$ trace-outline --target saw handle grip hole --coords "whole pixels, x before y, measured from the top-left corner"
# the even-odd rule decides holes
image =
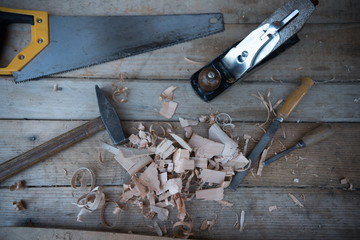
[[[213,17],[209,19],[209,23],[211,24],[215,24],[220,20],[218,18]]]

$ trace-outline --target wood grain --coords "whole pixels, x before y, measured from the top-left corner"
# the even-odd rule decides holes
[[[188,118],[196,118],[203,114],[222,112],[230,114],[234,121],[266,121],[266,111],[261,101],[253,97],[259,92],[266,97],[267,93],[271,90],[270,98],[273,104],[280,99],[285,99],[298,84],[300,77],[296,83],[270,83],[258,82],[237,84],[209,103],[205,103],[195,94],[188,81],[164,80],[153,80],[149,81],[133,80],[126,81],[125,85],[129,88],[128,101],[123,104],[114,103],[121,120],[146,120],[169,121],[160,115],[161,102],[158,97],[164,89],[172,85],[178,87],[174,93],[174,101],[178,103],[177,111],[170,121],[177,121],[179,117]],[[0,81],[0,118],[7,119],[48,119],[55,120],[59,119],[90,120],[99,116],[94,87],[97,83],[109,97],[111,93],[111,85],[114,80],[94,80],[58,79],[47,79],[19,84],[14,84],[9,81]],[[355,83],[329,83],[314,85],[287,121],[335,122],[356,122],[360,120],[360,103],[356,100],[359,96],[359,85]],[[63,90],[53,93],[53,87],[56,83]]]
[[[360,166],[357,160],[360,155],[359,139],[360,133],[359,124],[331,124],[335,130],[335,135],[313,146],[295,151],[287,157],[287,160],[283,158],[263,169],[262,177],[256,177],[249,173],[244,180],[241,186],[245,187],[262,186],[279,186],[341,188],[339,179],[347,177],[356,185],[360,180],[359,172]],[[29,186],[69,186],[72,174],[80,167],[87,167],[95,171],[97,184],[103,186],[120,185],[129,181],[130,177],[126,172],[115,160],[112,154],[101,149],[101,141],[111,142],[105,130],[84,141],[30,168],[0,184],[0,186],[7,187],[19,180],[25,180]],[[0,147],[0,162],[3,162],[55,136],[59,133],[69,130],[82,122],[73,122],[53,121],[17,121],[3,120],[0,124],[0,131],[2,135]],[[276,135],[267,157],[273,156],[274,152],[279,152],[283,149],[283,145],[290,147],[298,141],[303,135],[319,125],[312,123],[286,123],[282,125],[287,139],[283,139],[281,128]],[[264,132],[252,123],[237,123],[232,135],[242,138],[243,134],[248,134],[258,141]],[[204,137],[208,136],[208,124],[203,124],[193,127],[193,131]],[[123,121],[123,127],[126,135],[130,134],[138,123]],[[249,141],[248,153],[255,145],[255,141]],[[102,152],[103,163],[99,162],[98,152]],[[244,148],[244,141],[240,141],[240,149]],[[145,122],[148,128],[154,122]],[[182,130],[176,130],[179,135],[183,134]],[[32,136],[36,136],[36,141],[31,141]],[[299,179],[299,183],[294,182],[295,177]],[[69,173],[66,177],[64,169]],[[179,127],[179,124],[174,124],[174,127]],[[255,163],[255,174],[257,167]]]
[[[356,239],[360,233],[358,227],[360,223],[360,210],[355,207],[360,200],[359,191],[345,191],[340,189],[278,188],[271,187],[267,188],[241,188],[234,192],[224,190],[225,199],[233,203],[232,207],[223,207],[215,201],[202,201],[194,199],[189,202],[185,202],[186,208],[194,223],[194,238],[199,239],[232,239],[240,237],[246,239],[288,239],[290,235],[286,232],[291,228],[291,237],[298,239]],[[1,212],[0,218],[2,226],[25,226],[30,222],[35,227],[66,228],[110,231],[100,223],[100,210],[84,216],[84,223],[76,222],[76,216],[79,209],[73,204],[81,191],[72,189],[68,187],[50,188],[43,187],[41,188],[29,188],[22,191],[11,192],[7,189],[0,189],[1,200],[0,204]],[[169,234],[171,234],[171,222],[176,222],[177,209],[170,209],[169,221],[161,222],[157,218],[150,220],[143,217],[139,208],[130,206],[127,210],[122,212],[120,220],[111,231],[126,233],[131,230],[134,234],[155,235],[151,227],[155,219],[161,227],[167,226]],[[106,198],[117,200],[121,191],[121,187],[103,187]],[[246,226],[242,233],[233,227],[237,217],[243,209],[245,213]],[[199,231],[200,224],[206,219],[210,220],[217,216],[218,222],[211,231]],[[26,202],[28,210],[22,212],[17,212],[12,209],[11,202],[18,199],[22,199]],[[299,209],[287,194],[292,193],[305,207]],[[277,210],[269,212],[269,206],[277,206]]]
[[[37,0],[1,0],[1,5],[5,7],[19,8],[48,11],[52,15],[93,15],[100,16],[104,15],[108,16],[121,15],[148,15],[171,14],[190,14],[216,12],[223,12],[226,23],[260,23],[285,2],[282,0],[273,0],[269,1],[255,0],[238,1],[228,0],[219,1],[215,0],[187,0],[181,1],[169,0],[150,0],[145,3],[141,0],[109,0],[105,1],[97,0],[84,0],[60,2]],[[311,18],[309,20],[310,23],[341,23],[360,22],[360,17],[357,10],[360,6],[359,1],[345,0],[340,1],[336,0],[319,1],[320,2]]]
[[[51,239],[55,236],[60,239],[68,240],[85,240],[83,239],[92,240],[104,239],[109,240],[119,240],[117,239],[126,240],[172,240],[173,238],[160,237],[154,236],[149,236],[134,234],[128,234],[111,232],[97,231],[90,231],[67,229],[44,228],[24,227],[0,227],[0,238],[3,240],[9,239],[16,240],[35,239],[42,240],[46,240]]]

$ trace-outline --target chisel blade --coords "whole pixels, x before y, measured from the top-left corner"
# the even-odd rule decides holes
[[[167,15],[157,16],[81,16],[77,17],[65,16],[49,16],[50,44],[22,69],[18,72],[13,72],[14,80],[16,83],[90,66],[131,56],[180,43],[214,34],[224,30],[223,21],[223,17],[221,13],[206,14]]]

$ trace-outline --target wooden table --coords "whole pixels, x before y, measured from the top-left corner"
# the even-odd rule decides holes
[[[178,117],[195,119],[203,114],[225,112],[231,116],[236,126],[232,134],[241,137],[246,133],[258,140],[264,132],[255,124],[266,121],[266,112],[261,102],[252,95],[260,92],[265,96],[270,88],[272,103],[281,98],[285,98],[297,84],[302,76],[311,76],[315,81],[315,85],[276,135],[269,154],[281,151],[282,143],[289,148],[304,134],[322,122],[329,122],[336,130],[335,135],[315,146],[295,151],[289,156],[265,168],[260,176],[249,174],[235,192],[225,190],[225,199],[235,204],[231,207],[222,207],[218,202],[193,200],[185,203],[194,223],[194,237],[201,239],[227,239],[242,238],[273,239],[306,238],[325,239],[358,238],[360,230],[359,192],[346,190],[338,181],[346,176],[357,188],[360,180],[360,47],[360,2],[355,0],[333,0],[321,1],[313,15],[299,34],[300,42],[270,62],[264,65],[210,103],[205,103],[196,96],[189,83],[189,76],[203,65],[186,61],[184,57],[199,62],[208,62],[237,40],[241,39],[285,1],[279,0],[266,1],[198,0],[173,1],[111,0],[46,1],[36,0],[0,0],[0,6],[48,11],[52,15],[142,15],[223,12],[225,20],[225,31],[215,35],[132,57],[20,84],[14,84],[11,77],[0,77],[0,163],[5,161],[83,123],[98,116],[94,85],[98,84],[107,94],[111,94],[111,85],[121,73],[129,90],[128,102],[116,105],[127,135],[140,121],[146,125],[168,121],[159,115],[160,104],[159,95],[165,88],[172,85],[177,86],[174,100],[179,104],[175,115],[169,122],[178,127]],[[151,227],[154,220],[145,219],[137,207],[131,207],[123,213],[116,227],[109,229],[100,224],[100,211],[87,215],[84,224],[76,221],[78,210],[74,204],[78,192],[70,187],[71,176],[79,167],[88,167],[96,172],[96,186],[102,186],[108,198],[117,199],[129,177],[111,155],[103,153],[103,163],[99,162],[100,141],[109,141],[108,134],[104,131],[11,178],[0,184],[0,226],[27,226],[31,222],[32,226],[125,232],[130,231],[137,234],[156,235]],[[29,33],[29,29],[19,26],[15,28],[13,41],[6,46],[8,53],[24,44],[24,36]],[[233,227],[240,210],[245,210],[246,229],[241,232]],[[217,215],[218,222],[211,231],[199,231],[199,226],[204,219],[213,219]],[[26,180],[27,188],[22,191],[9,192],[8,186],[19,180]],[[13,211],[12,202],[21,199],[26,202],[27,210],[20,212]],[[167,226],[168,230],[176,220],[177,210],[173,209],[167,222],[158,221],[161,227]],[[206,137],[209,125],[201,124],[194,128],[194,132]],[[301,201],[304,207],[300,208],[288,197],[289,192]],[[269,212],[269,206],[277,206],[277,210]],[[54,84],[58,84],[58,92],[53,92]],[[251,141],[250,150],[255,145]]]

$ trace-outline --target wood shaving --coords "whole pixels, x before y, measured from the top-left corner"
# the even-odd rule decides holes
[[[64,169],[64,176],[68,176],[68,172],[64,167],[63,171]]]
[[[53,92],[57,92],[58,90],[58,84],[55,84],[53,88]]]
[[[166,99],[164,100],[169,101],[173,100],[174,95],[173,91],[178,87],[175,86],[171,86],[169,87],[162,92],[159,97],[160,100]]]
[[[208,120],[208,116],[204,115],[201,115],[199,118],[199,122],[204,123]]]
[[[353,186],[353,185],[349,180],[348,178],[342,178],[341,180],[340,178],[340,183],[343,185],[348,185],[348,188],[347,186],[346,190],[356,190]]]
[[[288,192],[288,196],[293,200],[295,204],[299,206],[301,208],[305,207],[303,205],[293,194],[289,193]]]
[[[224,164],[223,166],[230,167],[231,167],[236,171],[242,171],[250,162],[241,152],[231,160]]]
[[[231,206],[235,205],[227,200],[221,200],[217,202],[223,207],[233,207]]]
[[[169,215],[169,211],[168,209],[159,207],[154,205],[150,205],[150,209],[156,213],[159,219],[160,220],[162,221],[166,221],[168,219]]]
[[[176,222],[173,226],[173,232],[175,237],[179,238],[186,239],[190,236],[192,235],[193,222],[192,224],[192,222],[178,221],[180,222]]]
[[[205,182],[220,184],[224,181],[226,173],[221,171],[212,170],[208,169],[202,169],[202,170],[199,177]]]
[[[269,148],[267,148],[263,150],[259,163],[259,166],[257,171],[257,175],[260,176],[261,176],[262,171],[264,166],[263,167],[263,163],[266,159],[266,158]]]
[[[178,211],[178,216],[177,214],[178,219],[183,221],[187,215],[187,213],[185,205],[183,198],[182,198],[180,193],[176,193],[173,197],[174,201],[175,201],[175,205]]]
[[[90,191],[94,189],[95,185],[95,175],[93,171],[88,168],[84,167],[82,167],[77,170],[72,177],[71,182],[71,184],[72,188],[77,189],[76,184],[78,180],[80,173],[85,171],[89,173],[90,175],[91,180]],[[81,187],[86,186],[88,185],[84,183],[83,180],[84,175],[83,174],[80,180]]]
[[[244,230],[245,226],[245,211],[242,210],[241,212],[240,221],[240,226],[239,231],[242,232]]]
[[[273,106],[270,99],[271,91],[271,89],[269,89],[267,94],[267,98],[266,101],[264,97],[260,92],[256,92],[258,93],[258,95],[252,94],[252,96],[253,96],[260,100],[263,104],[267,112],[267,117],[265,122],[259,125],[261,126],[265,125],[269,120],[270,118],[270,114],[273,113],[275,117],[277,115],[275,111],[275,107],[276,108],[281,104],[283,100],[281,99],[279,99]]]
[[[13,204],[12,202],[14,209],[14,210],[19,211],[26,210],[26,206],[23,200],[19,200],[17,203],[17,201],[13,201]]]
[[[220,156],[224,148],[224,144],[213,141],[210,140],[202,137],[196,134],[193,134],[189,141],[190,146],[192,146],[192,147],[195,152],[195,156],[198,157],[202,157],[211,158],[215,156]]]
[[[143,185],[148,187],[154,191],[159,192],[160,192],[160,181],[159,181],[157,168],[155,162],[151,163],[141,175],[139,179]]]
[[[153,153],[151,153],[146,149],[135,149],[131,148],[119,147],[117,150],[117,154],[115,155],[115,159],[131,176],[133,175],[152,161],[152,158],[149,156]]]
[[[194,120],[186,119],[179,117],[179,121],[182,128],[184,128],[190,126],[194,126],[198,125],[198,121]]]
[[[195,61],[190,59],[186,57],[184,57],[184,60],[188,61],[190,63],[195,64],[204,65],[208,62]]]
[[[226,126],[230,126],[232,129],[236,126],[233,124],[232,123],[232,119],[229,114],[225,113],[220,113],[215,116],[215,123],[216,123],[222,126],[223,130]]]
[[[191,146],[180,137],[177,135],[172,133],[170,134],[174,139],[175,141],[179,143],[182,148],[187,149],[190,153],[192,150]]]
[[[103,225],[109,228],[112,228],[116,226],[116,224],[120,219],[120,214],[122,210],[119,204],[115,201],[109,201],[105,202],[101,209],[101,221]],[[112,213],[116,215],[116,219],[112,225],[108,224],[105,219],[104,214],[105,216],[105,212],[106,206],[110,204],[111,203],[115,203],[116,206],[115,207]]]
[[[200,230],[205,231],[205,230],[210,231],[215,224],[217,224],[217,214],[214,219],[210,221],[206,219],[203,221],[201,227],[200,225]]]
[[[223,157],[222,161],[222,165],[223,164],[233,159],[233,157],[237,154],[238,150],[238,144],[233,140],[221,129],[217,123],[214,123],[209,129],[209,139],[218,142],[225,144],[222,152],[221,155]]]
[[[186,138],[190,138],[192,136],[193,130],[192,132],[192,127],[188,126],[189,127],[185,127],[183,128],[185,132],[185,136]]]
[[[112,87],[112,98],[115,102],[119,103],[123,103],[127,101],[128,95],[127,90],[128,92],[128,87],[122,86],[124,85],[124,81],[121,75],[119,75],[121,81],[117,81],[113,82]],[[118,97],[122,95],[124,96],[121,98]],[[120,83],[120,86],[116,86],[116,85]]]
[[[23,190],[25,186],[26,182],[25,180],[21,180],[19,181],[14,183],[13,185],[9,186],[9,189],[10,191]]]
[[[105,195],[102,191],[100,187],[95,187],[95,188],[91,190],[92,191],[83,195],[77,200],[76,205],[81,208],[81,209],[77,216],[77,221],[82,222],[83,222],[83,215],[87,213],[90,213],[98,209],[101,209],[105,203]]]
[[[159,114],[160,112],[160,115],[168,119],[171,119],[175,112],[177,107],[178,103],[177,103],[173,101],[168,101],[170,102],[163,102]]]
[[[275,210],[277,210],[277,206],[275,204],[274,206],[270,206],[269,208],[269,212],[271,212]]]

